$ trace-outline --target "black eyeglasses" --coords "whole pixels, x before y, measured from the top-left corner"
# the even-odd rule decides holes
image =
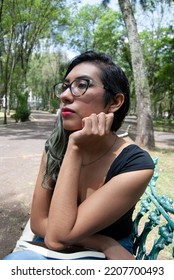
[[[69,85],[69,83],[65,81],[54,85],[54,91],[56,96],[59,97],[60,97],[63,92],[64,92],[69,88],[73,96],[79,97],[83,95],[91,85],[97,86],[102,88],[106,88],[102,85],[99,85],[93,82],[93,80],[85,78],[78,78],[80,79],[76,79],[71,83]]]

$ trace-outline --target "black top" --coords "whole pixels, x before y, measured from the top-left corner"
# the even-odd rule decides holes
[[[122,151],[119,155],[113,162],[107,174],[104,184],[108,182],[111,178],[120,174],[132,171],[134,171],[146,169],[154,169],[155,166],[149,154],[136,145],[135,144],[131,144],[122,150]],[[134,206],[125,214],[118,220],[116,222],[104,229],[97,233],[100,234],[105,235],[111,237],[116,240],[118,240],[127,236],[132,232],[133,225],[132,218],[132,214],[134,210],[135,206]]]
[[[155,165],[154,165],[153,161],[148,153],[136,145],[135,144],[131,144],[122,150],[122,152],[115,159],[111,165],[106,177],[104,184],[108,182],[111,178],[120,174],[132,171],[134,171],[146,169],[154,169]],[[132,232],[133,223],[132,220],[132,214],[134,210],[135,206],[134,206],[125,214],[118,220],[116,222],[104,229],[97,233],[111,237],[116,240],[118,240],[127,236]],[[48,144],[45,145],[46,153],[48,150]],[[55,183],[56,181],[57,175],[56,177],[55,175]]]

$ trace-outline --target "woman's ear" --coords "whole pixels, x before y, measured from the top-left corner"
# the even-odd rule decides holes
[[[117,111],[122,105],[124,103],[125,97],[124,99],[124,95],[125,94],[120,93],[116,94],[116,95],[113,100],[110,104],[108,111],[108,113],[113,113]]]

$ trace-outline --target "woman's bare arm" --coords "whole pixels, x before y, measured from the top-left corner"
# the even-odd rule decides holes
[[[44,150],[42,157],[39,172],[37,178],[36,184],[33,197],[31,211],[31,216],[30,220],[31,226],[32,231],[39,236],[40,236],[44,237],[46,233],[47,224],[50,205],[53,192],[52,190],[44,188],[43,185],[43,176],[45,171],[46,165],[46,153]]]

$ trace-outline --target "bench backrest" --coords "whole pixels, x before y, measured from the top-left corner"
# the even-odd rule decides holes
[[[160,196],[157,192],[157,187],[156,183],[158,178],[158,174],[157,167],[158,158],[154,158],[155,168],[154,174],[145,192],[140,201],[140,208],[135,218],[134,223],[134,253],[137,259],[153,260],[157,259],[160,251],[164,249],[168,245],[173,243],[174,221],[174,213],[173,200],[168,196],[164,194]],[[153,242],[150,246],[150,252],[147,248],[148,238],[153,239]],[[149,237],[156,228],[158,231],[154,234],[153,232],[153,238]],[[174,247],[173,245],[171,254],[174,258]]]

